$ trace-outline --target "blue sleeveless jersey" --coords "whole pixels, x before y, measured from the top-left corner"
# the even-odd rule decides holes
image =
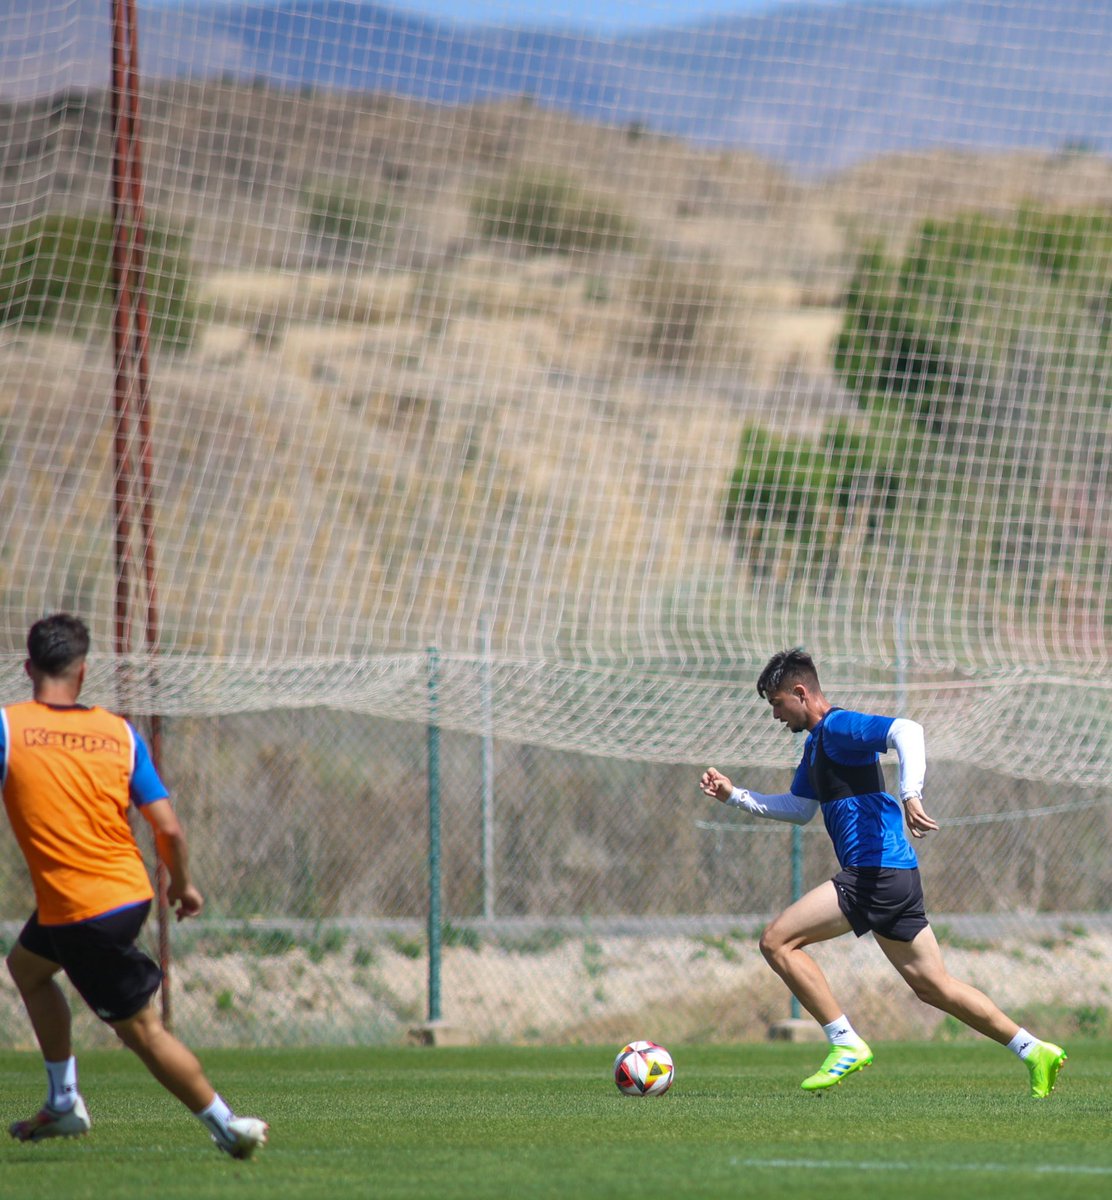
[[[887,736],[894,718],[875,716],[833,708],[809,734],[790,790],[798,796],[820,801],[822,815],[841,867],[915,868],[919,863],[905,831],[902,807],[897,799],[885,791],[870,791],[824,800],[817,792],[812,775],[817,760],[825,754],[834,767],[846,766],[846,777],[852,778],[856,768],[864,779],[870,776],[869,769],[887,749]]]

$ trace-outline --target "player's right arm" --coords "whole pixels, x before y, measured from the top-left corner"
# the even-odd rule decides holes
[[[746,789],[735,787],[730,779],[715,768],[709,767],[701,777],[700,786],[704,793],[732,807],[741,808],[752,815],[801,825],[809,822],[818,810],[817,800],[798,795],[792,792],[768,795],[750,792]]]
[[[706,794],[722,802],[727,803],[734,789],[730,779],[713,767],[709,767],[702,776],[700,782],[701,790]]]

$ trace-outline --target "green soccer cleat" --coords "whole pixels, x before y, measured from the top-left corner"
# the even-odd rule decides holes
[[[848,1075],[871,1064],[873,1060],[873,1053],[866,1044],[862,1043],[857,1046],[833,1045],[827,1057],[819,1071],[804,1080],[801,1085],[802,1089],[811,1092],[822,1090],[839,1084]]]
[[[1034,1098],[1045,1098],[1053,1091],[1059,1072],[1067,1060],[1067,1055],[1061,1047],[1051,1043],[1039,1042],[1024,1060],[1029,1070],[1031,1085],[1030,1095]]]

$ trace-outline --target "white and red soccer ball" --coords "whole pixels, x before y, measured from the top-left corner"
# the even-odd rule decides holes
[[[626,1096],[657,1096],[666,1093],[673,1083],[675,1069],[671,1055],[665,1048],[651,1041],[639,1040],[625,1045],[615,1059],[613,1070],[616,1086]]]

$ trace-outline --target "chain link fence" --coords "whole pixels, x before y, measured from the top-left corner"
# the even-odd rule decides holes
[[[758,1037],[789,1012],[790,997],[761,959],[756,940],[765,921],[793,898],[793,880],[810,889],[836,869],[820,817],[803,829],[747,818],[709,800],[696,787],[703,764],[667,764],[591,756],[447,731],[440,732],[442,1023],[461,1038],[494,1041]],[[428,730],[424,725],[318,708],[165,722],[162,768],[190,837],[195,877],[207,901],[203,918],[173,927],[170,1000],[175,1027],[196,1045],[395,1041],[420,1032],[429,1017],[429,818]],[[1094,1033],[1108,1030],[1112,808],[1107,791],[1060,791],[947,762],[933,762],[928,773],[928,807],[943,829],[920,845],[929,912],[954,970],[1041,1022]],[[942,1035],[950,1026],[909,994],[868,939],[842,939],[816,949],[839,989],[877,1032],[907,1036]],[[0,843],[0,915],[9,944],[30,908],[30,887],[13,841]],[[786,791],[791,769],[715,764],[755,791]],[[20,1046],[31,1038],[9,980],[0,982],[6,1042]]]

